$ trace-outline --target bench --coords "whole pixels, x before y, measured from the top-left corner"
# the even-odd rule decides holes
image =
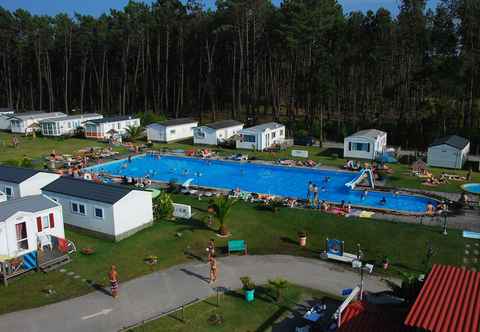
[[[357,255],[352,254],[348,253],[343,253],[343,255],[339,255],[328,253],[327,254],[326,253],[327,257],[329,259],[340,261],[346,263],[351,263],[355,260],[357,259]]]
[[[243,251],[246,256],[247,252],[247,245],[245,241],[243,240],[229,240],[228,243],[228,254],[229,256],[231,252],[241,252]]]

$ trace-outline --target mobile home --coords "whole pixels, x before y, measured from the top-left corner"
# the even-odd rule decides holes
[[[10,130],[11,128],[10,129],[11,123],[10,125],[11,117],[15,112],[14,109],[10,108],[0,108],[0,130]]]
[[[140,119],[135,117],[129,116],[119,116],[117,117],[112,117],[92,120],[85,122],[85,137],[89,138],[98,139],[110,139],[114,135],[126,136],[126,129],[129,127],[140,127]]]
[[[34,131],[40,130],[40,121],[52,118],[57,118],[67,116],[63,113],[59,112],[52,112],[50,113],[38,111],[34,111],[30,112],[20,113],[15,114],[10,117],[11,132],[14,133],[28,134]]]
[[[41,188],[60,177],[60,175],[39,170],[34,169],[6,166],[0,165],[0,192],[3,192],[8,200],[33,195],[37,195],[41,193]]]
[[[216,145],[227,140],[236,135],[239,131],[243,129],[243,123],[233,120],[225,120],[212,123],[197,127],[193,129],[194,133],[194,144]]]
[[[98,183],[90,181],[68,177],[62,177],[42,188],[41,192],[62,205],[65,223],[73,227],[81,229],[100,237],[118,241],[123,239],[153,224],[153,209],[151,192],[133,189],[126,186]]]
[[[236,141],[236,147],[239,149],[252,149],[261,151],[271,147],[276,144],[280,144],[284,142],[285,138],[285,126],[281,124],[273,122],[270,122],[252,127],[243,129],[238,132],[238,137]]]
[[[150,141],[165,142],[169,142],[181,140],[191,138],[193,137],[193,128],[197,127],[198,121],[188,118],[178,118],[169,120],[159,123],[150,124],[147,128],[147,139]]]
[[[382,155],[386,149],[387,141],[387,133],[376,129],[365,129],[357,132],[349,136],[344,139],[344,158],[362,159],[373,160]]]
[[[42,134],[45,136],[66,136],[73,135],[77,129],[84,126],[84,123],[91,120],[102,119],[103,117],[102,115],[94,113],[88,113],[84,114],[76,115],[54,118],[47,119],[39,122],[41,129]]]

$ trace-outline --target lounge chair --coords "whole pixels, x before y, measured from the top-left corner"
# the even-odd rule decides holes
[[[53,250],[53,248],[51,236],[41,234],[43,235],[38,235],[37,241],[39,244],[41,249],[43,250],[44,246],[45,248],[46,246],[50,248],[50,250]]]

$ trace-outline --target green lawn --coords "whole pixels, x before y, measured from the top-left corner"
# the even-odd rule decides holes
[[[460,231],[450,230],[448,236],[442,236],[440,228],[365,219],[347,219],[324,214],[314,211],[283,208],[276,214],[271,212],[258,210],[254,205],[240,202],[234,208],[229,218],[228,226],[233,235],[232,239],[246,239],[250,254],[287,254],[311,257],[319,257],[319,253],[324,249],[325,238],[339,238],[345,241],[347,251],[354,252],[357,243],[361,244],[367,259],[379,263],[387,254],[393,267],[389,273],[395,274],[398,269],[422,273],[427,241],[431,241],[435,252],[431,262],[457,265],[461,264],[465,243],[473,244],[473,240],[462,239]],[[187,196],[175,196],[173,201],[190,204],[194,207],[195,218],[189,221],[160,221],[152,227],[118,243],[114,243],[97,239],[67,230],[67,237],[75,242],[77,248],[92,247],[97,250],[93,256],[74,255],[73,262],[66,266],[68,270],[101,284],[107,284],[107,272],[110,264],[117,264],[122,282],[126,280],[190,260],[192,256],[204,256],[208,239],[214,235],[214,229],[210,229],[202,220],[202,215],[207,206],[207,200],[199,201]],[[52,272],[47,274],[33,273],[14,281],[7,287],[0,287],[0,314],[16,310],[29,308],[81,295],[91,291],[90,287],[79,279],[73,279],[59,272]],[[308,232],[308,243],[306,248],[302,248],[297,245],[297,233],[300,229]],[[159,256],[159,264],[153,267],[144,263],[143,259],[150,255]],[[42,290],[50,284],[56,291],[56,295],[46,295]],[[217,239],[217,245],[221,247],[225,246],[226,240]]]
[[[85,139],[71,138],[66,139],[62,138],[54,138],[38,137],[34,138],[30,136],[26,137],[22,135],[16,135],[19,142],[18,146],[15,149],[12,144],[12,134],[4,132],[0,132],[0,163],[10,160],[20,160],[26,157],[33,159],[40,159],[49,155],[54,150],[59,154],[71,154],[80,149],[87,147],[105,147],[107,144],[98,141]],[[116,149],[120,151],[125,151],[122,149]]]
[[[242,290],[233,291],[224,295],[217,306],[217,298],[213,297],[185,309],[184,321],[181,321],[181,312],[174,313],[131,330],[137,332],[172,332],[193,331],[200,332],[213,331],[224,332],[268,331],[274,323],[280,323],[290,315],[294,313],[303,302],[312,300],[319,304],[321,300],[331,301],[337,299],[319,291],[300,287],[291,284],[284,291],[282,300],[276,303],[274,290],[268,287],[256,287],[256,299],[248,304],[244,299]],[[215,315],[220,316],[223,320],[223,324],[215,325],[209,324],[209,318]]]

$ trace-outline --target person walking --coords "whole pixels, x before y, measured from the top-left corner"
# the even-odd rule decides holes
[[[118,273],[115,265],[112,265],[108,275],[110,281],[111,287],[111,294],[113,298],[116,298],[118,294],[119,281],[118,280]]]
[[[210,239],[208,243],[207,249],[208,255],[208,260],[210,263],[210,259],[214,257],[215,253],[215,246],[214,239]]]
[[[209,260],[210,265],[209,284],[210,284],[216,281],[217,279],[218,273],[218,269],[216,259],[212,256]]]

